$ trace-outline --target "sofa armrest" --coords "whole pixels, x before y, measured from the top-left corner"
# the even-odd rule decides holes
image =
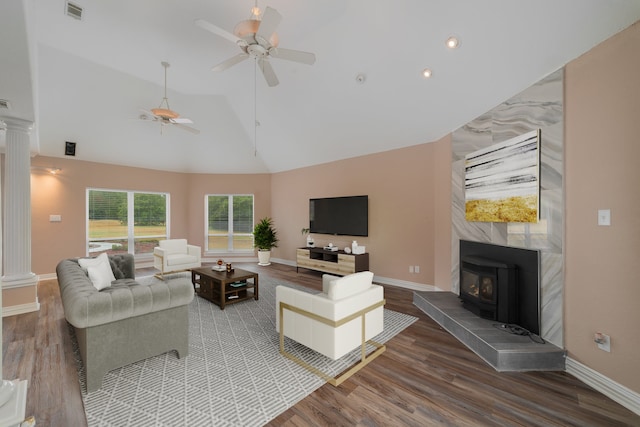
[[[166,254],[164,249],[160,247],[155,247],[154,250],[154,254],[155,256],[164,257]]]
[[[191,245],[187,245],[187,253],[190,255],[196,256],[199,260],[201,257],[201,249],[199,246]]]
[[[135,279],[135,265],[134,256],[131,254],[125,253],[127,254],[121,254],[109,255],[109,261],[113,272],[116,279]]]

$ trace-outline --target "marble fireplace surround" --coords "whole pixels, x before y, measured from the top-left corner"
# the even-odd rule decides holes
[[[536,250],[540,250],[540,336],[557,347],[563,348],[563,230],[564,208],[563,179],[564,126],[563,107],[563,87],[564,69],[560,69],[452,133],[452,220],[451,289],[454,294],[459,294],[459,270],[460,266],[459,241],[466,240]],[[464,156],[469,153],[536,129],[541,129],[540,222],[536,224],[469,222],[465,220],[464,176]]]

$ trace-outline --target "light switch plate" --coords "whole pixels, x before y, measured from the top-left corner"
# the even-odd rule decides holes
[[[611,214],[610,209],[602,209],[598,210],[598,225],[601,226],[610,226],[611,224]]]
[[[61,222],[61,215],[50,215],[50,219],[49,217],[50,222]]]

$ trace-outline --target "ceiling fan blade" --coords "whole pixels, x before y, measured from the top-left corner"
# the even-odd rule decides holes
[[[269,61],[265,59],[261,59],[258,65],[260,68],[268,85],[268,86],[272,87],[277,86],[279,82],[274,70]]]
[[[308,52],[301,51],[289,49],[279,48],[274,48],[269,50],[269,55],[276,58],[281,59],[297,62],[305,64],[311,65],[315,63],[315,54]]]
[[[170,122],[174,124],[192,124],[193,122],[193,121],[187,118],[179,117],[177,118],[175,118],[169,119]]]
[[[158,120],[158,117],[150,111],[145,109],[140,109],[141,114],[140,114],[139,118],[142,120],[147,120],[154,121]]]
[[[217,72],[219,71],[223,71],[244,60],[248,58],[249,54],[245,53],[241,53],[232,57],[213,67],[212,70]]]
[[[179,128],[194,134],[199,134],[200,132],[199,130],[179,123],[173,123],[175,126]]]
[[[264,13],[257,32],[256,35],[256,39],[261,45],[265,44],[269,45],[269,40],[271,36],[275,31],[282,19],[282,15],[276,10],[270,7],[266,7],[266,9]]]
[[[195,24],[200,27],[217,35],[235,43],[242,40],[233,34],[221,28],[202,19],[195,20]]]

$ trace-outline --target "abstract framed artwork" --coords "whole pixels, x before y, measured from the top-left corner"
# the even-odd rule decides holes
[[[465,155],[465,216],[467,221],[486,222],[516,222],[535,223],[539,221],[540,189],[540,141],[541,133],[538,129]]]

